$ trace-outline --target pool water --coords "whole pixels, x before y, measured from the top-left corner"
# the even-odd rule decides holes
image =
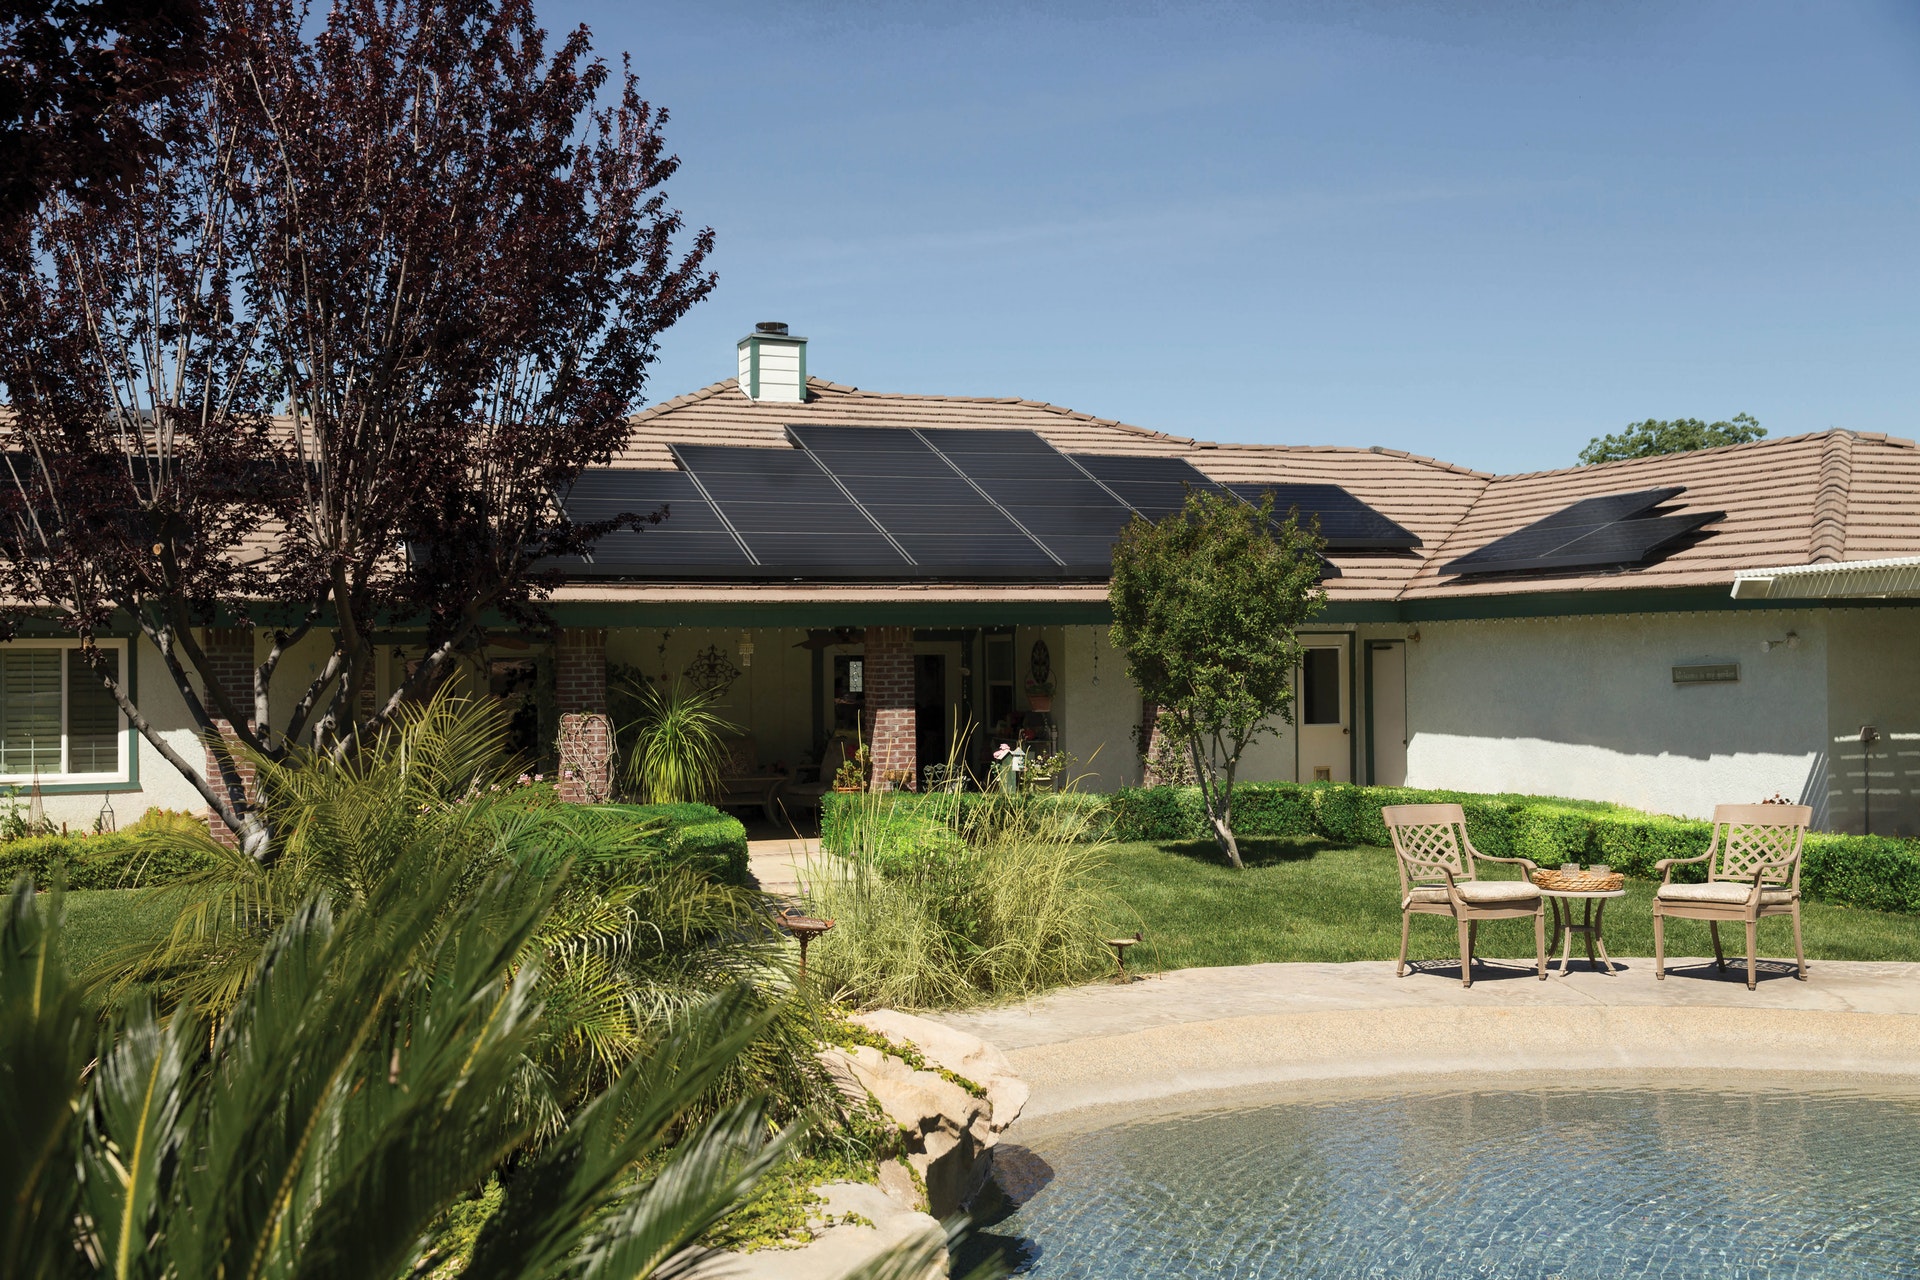
[[[1514,1278],[1518,1280],[1746,1280],[1920,1277],[1920,1100],[1829,1091],[1608,1088],[1580,1090],[1468,1091],[1273,1105],[1146,1120],[1052,1138],[1007,1151],[1001,1178],[1017,1208],[983,1228],[964,1256],[1002,1251],[1020,1273],[1034,1277],[1145,1278]]]

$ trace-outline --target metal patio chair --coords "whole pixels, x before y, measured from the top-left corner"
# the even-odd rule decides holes
[[[1716,805],[1713,830],[1708,850],[1697,857],[1662,859],[1654,867],[1664,875],[1652,905],[1657,979],[1664,979],[1664,925],[1667,918],[1702,920],[1709,923],[1717,968],[1724,972],[1726,964],[1718,927],[1721,922],[1739,922],[1745,925],[1748,988],[1756,988],[1757,923],[1761,917],[1791,915],[1798,977],[1804,981],[1807,973],[1803,943],[1799,884],[1802,852],[1812,813],[1810,806],[1773,804]],[[1708,881],[1698,884],[1674,884],[1671,879],[1674,866],[1708,863]]]
[[[923,765],[922,770],[922,793],[957,792],[964,790],[966,779],[965,767],[946,763]]]
[[[1468,838],[1463,809],[1459,804],[1414,804],[1382,807],[1382,813],[1390,833],[1400,872],[1403,920],[1402,945],[1395,977],[1404,976],[1413,914],[1451,915],[1457,923],[1463,986],[1470,988],[1478,922],[1485,920],[1534,917],[1538,976],[1546,980],[1544,899],[1527,876],[1537,865],[1527,858],[1498,858],[1478,852]],[[1517,864],[1523,873],[1520,881],[1478,879],[1478,863]]]

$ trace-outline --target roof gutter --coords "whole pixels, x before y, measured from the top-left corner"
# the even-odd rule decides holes
[[[1920,596],[1920,556],[1846,562],[1833,562],[1748,570],[1736,574],[1730,594],[1736,599],[1813,599],[1905,597]]]

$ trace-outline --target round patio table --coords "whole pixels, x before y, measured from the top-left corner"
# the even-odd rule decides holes
[[[1570,970],[1572,936],[1576,933],[1584,935],[1590,966],[1598,970],[1603,963],[1609,976],[1618,972],[1608,955],[1602,936],[1602,923],[1606,900],[1625,896],[1627,890],[1555,890],[1542,887],[1539,892],[1552,903],[1556,943],[1564,936],[1561,951],[1559,976],[1564,978]],[[1582,919],[1576,923],[1572,906],[1573,900],[1584,900]],[[1594,956],[1598,947],[1598,961]]]

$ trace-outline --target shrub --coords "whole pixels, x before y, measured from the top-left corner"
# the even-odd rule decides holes
[[[1113,797],[1074,791],[1021,793],[1010,796],[998,791],[955,793],[828,793],[821,798],[821,848],[828,853],[846,853],[862,842],[883,839],[887,827],[874,825],[883,813],[925,816],[956,829],[1011,811],[1071,815],[1088,838],[1150,839],[1146,836],[1119,836],[1110,830]]]
[[[594,807],[599,811],[623,815],[639,822],[666,822],[660,845],[666,860],[701,872],[730,885],[745,886],[749,873],[747,839],[743,823],[707,804],[688,802],[653,804],[611,804]]]
[[[1101,873],[1107,845],[1098,836],[1100,805],[1070,793],[1029,797],[873,794],[843,797],[831,815],[832,844],[805,874],[815,909],[838,923],[814,944],[809,964],[824,990],[857,1004],[920,1008],[954,1007],[994,998],[1015,997],[1092,978],[1110,965],[1102,939],[1109,912]]]
[[[620,690],[638,707],[638,717],[618,729],[625,753],[627,782],[647,800],[657,803],[700,801],[717,796],[729,749],[728,739],[740,730],[713,711],[723,691],[721,687],[703,688],[685,685],[677,678],[665,686],[641,678],[628,680]]]
[[[76,890],[141,888],[170,883],[209,867],[207,856],[193,848],[168,842],[158,825],[142,828],[137,824],[124,832],[92,835],[64,834],[33,836],[0,844],[0,878],[9,882],[22,872],[33,877],[37,884],[48,884],[56,866],[64,868],[67,886]]]

